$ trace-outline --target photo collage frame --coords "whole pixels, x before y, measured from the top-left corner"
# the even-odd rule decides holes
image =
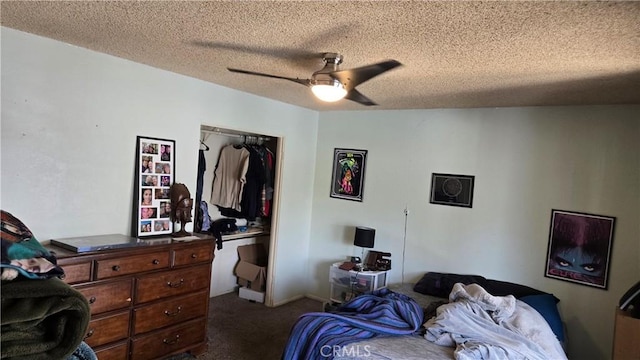
[[[173,230],[173,224],[170,218],[171,211],[170,188],[175,178],[175,141],[171,140],[137,136],[137,152],[135,185],[136,193],[134,198],[135,203],[133,215],[134,219],[132,232],[134,237],[141,237],[171,234]]]

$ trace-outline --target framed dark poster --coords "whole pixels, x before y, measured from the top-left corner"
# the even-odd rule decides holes
[[[474,176],[432,173],[430,203],[471,208],[473,202]]]
[[[607,289],[615,221],[614,217],[559,210],[553,209],[551,215],[548,250],[546,263],[545,276],[603,289]]]
[[[132,237],[142,237],[160,235],[170,235],[173,231],[173,224],[170,220],[171,209],[170,188],[175,178],[175,141],[148,137],[138,136],[136,143],[136,162],[134,190],[134,202],[132,218]]]
[[[358,201],[363,201],[364,178],[367,154],[367,150],[342,149],[334,148],[333,171],[331,185],[331,191],[330,196],[336,198]]]

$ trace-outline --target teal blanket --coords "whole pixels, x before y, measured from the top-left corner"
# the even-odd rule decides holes
[[[57,264],[56,257],[40,244],[28,227],[20,220],[2,209],[1,213],[0,232],[1,252],[0,267],[2,271],[1,276],[1,280],[10,280],[14,279],[20,275],[32,279],[39,279],[63,276],[63,270]]]
[[[65,359],[74,352],[85,336],[90,318],[90,312],[89,305],[85,298],[77,291],[57,278],[41,280],[26,279],[22,280],[3,281],[1,285],[1,320],[0,351],[2,359],[29,360],[36,360]]]

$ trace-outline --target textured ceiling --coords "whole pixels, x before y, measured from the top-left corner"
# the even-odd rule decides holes
[[[108,1],[19,1],[2,1],[1,20],[3,26],[39,35],[269,98],[317,110],[410,109],[640,103],[640,2],[514,2],[312,1],[156,1],[152,2]],[[323,103],[315,99],[308,88],[289,81],[231,73],[225,69],[231,67],[290,77],[308,78],[322,66],[322,52],[337,52],[345,56],[341,69],[358,67],[388,59],[396,59],[404,65],[359,85],[357,89],[380,105],[369,108],[345,99],[335,103]]]

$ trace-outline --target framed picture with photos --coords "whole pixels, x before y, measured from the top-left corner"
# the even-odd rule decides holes
[[[134,186],[134,203],[132,215],[132,227],[131,231],[133,237],[144,237],[162,235],[170,235],[173,231],[173,224],[170,220],[171,206],[169,191],[175,179],[175,141],[171,140],[140,136],[137,136],[136,145],[135,177]]]

